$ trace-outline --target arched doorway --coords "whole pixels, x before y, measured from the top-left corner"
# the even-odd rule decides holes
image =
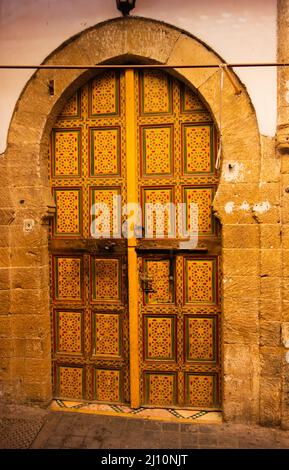
[[[57,210],[50,237],[53,334],[53,362],[54,396],[59,398],[92,400],[109,403],[129,403],[133,406],[185,407],[219,410],[221,403],[220,328],[220,227],[212,213],[212,204],[219,178],[215,165],[216,151],[216,132],[211,115],[196,93],[162,71],[145,70],[140,72],[108,70],[94,78],[70,98],[58,118],[51,133],[50,179]],[[140,222],[143,228],[126,237],[125,221],[131,210],[129,205],[120,216],[115,209],[119,201],[122,207],[126,204],[139,203],[142,211]],[[184,243],[193,223],[193,214],[188,210],[179,218],[181,204],[198,206],[198,243],[192,247]],[[100,203],[109,208],[108,226],[102,217]],[[95,229],[103,233],[95,238]]]

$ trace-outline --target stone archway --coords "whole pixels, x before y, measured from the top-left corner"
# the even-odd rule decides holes
[[[49,283],[47,221],[53,209],[47,174],[47,158],[50,132],[55,118],[68,97],[89,78],[90,74],[75,70],[52,70],[40,70],[31,78],[18,101],[11,124],[8,139],[8,145],[3,164],[7,177],[7,187],[11,190],[3,202],[5,232],[7,236],[7,262],[10,288],[4,291],[2,307],[8,312],[5,327],[10,332],[9,351],[3,381],[4,394],[26,401],[48,401],[51,397],[50,323],[49,308]],[[224,81],[222,118],[223,158],[222,176],[213,207],[223,226],[223,313],[223,347],[224,379],[223,402],[225,419],[258,421],[259,393],[258,301],[259,297],[259,227],[248,207],[255,201],[260,171],[260,142],[255,113],[245,88],[240,84],[242,92],[239,96],[235,94],[231,83],[225,75]],[[45,60],[45,64],[89,64],[125,62],[134,58],[143,63],[153,62],[161,64],[218,64],[222,62],[219,56],[199,41],[188,34],[173,27],[156,21],[137,18],[124,18],[106,22],[81,33],[62,45]],[[180,69],[175,71],[178,77],[199,91],[206,102],[217,122],[219,114],[219,69]],[[54,80],[54,96],[49,95],[48,84],[50,80]],[[241,208],[237,211],[230,211],[234,205]],[[247,262],[249,250],[252,257]]]

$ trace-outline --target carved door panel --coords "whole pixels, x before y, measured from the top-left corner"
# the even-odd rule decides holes
[[[55,124],[51,136],[51,153],[50,166],[51,184],[56,206],[56,216],[51,228],[50,242],[51,262],[53,337],[53,368],[54,396],[59,398],[96,400],[100,402],[120,403],[129,401],[127,274],[126,242],[120,238],[96,240],[91,237],[92,224],[99,213],[92,210],[94,203],[105,203],[112,209],[114,196],[120,195],[126,201],[125,160],[125,136],[124,77],[113,71],[108,71],[92,80],[78,91],[66,104]]]
[[[219,345],[220,316],[219,297],[219,259],[217,255],[183,253],[179,254],[153,254],[144,249],[139,259],[140,276],[140,355],[142,406],[189,407],[208,409],[220,409],[220,368]]]
[[[137,101],[136,108],[139,163],[138,168],[139,199],[143,208],[143,223],[146,227],[146,238],[139,240],[137,244],[140,288],[139,303],[139,356],[141,405],[159,407],[190,407],[200,409],[219,409],[221,400],[220,373],[220,250],[219,227],[213,216],[211,207],[219,176],[215,168],[216,142],[215,131],[211,116],[197,95],[177,81],[160,71],[145,71],[139,73],[136,79]],[[180,243],[186,239],[184,230],[191,229],[190,210],[185,211],[183,218],[178,218],[179,204],[188,204],[195,203],[198,207],[198,243],[193,250]],[[146,203],[158,204],[162,207],[167,204],[167,210],[151,212],[144,207]],[[184,226],[177,223],[184,218]]]

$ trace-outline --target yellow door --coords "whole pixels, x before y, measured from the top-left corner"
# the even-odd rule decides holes
[[[219,236],[218,225],[212,214],[211,205],[218,181],[214,165],[216,140],[211,116],[197,96],[180,82],[160,71],[145,71],[138,73],[128,70],[123,73],[107,71],[99,75],[84,86],[68,101],[58,118],[51,133],[50,169],[51,184],[57,210],[50,234],[52,319],[53,323],[53,368],[54,396],[67,399],[83,399],[109,403],[129,403],[134,407],[142,406],[187,407],[212,409],[220,407],[220,378],[219,331],[220,301]],[[194,215],[188,211],[180,227],[180,203],[198,204],[198,244],[193,249],[184,243],[193,224]],[[128,236],[125,221],[131,210],[123,207],[128,203],[139,203],[142,211],[138,227]],[[153,212],[156,207],[166,208],[162,213]],[[108,207],[108,219],[101,218]]]
[[[143,71],[136,78],[137,151],[138,159],[137,184],[139,200],[143,208],[143,223],[148,234],[137,243],[140,277],[139,304],[139,339],[140,403],[145,406],[188,407],[217,410],[220,406],[220,275],[220,245],[218,224],[212,213],[212,204],[218,181],[218,174],[215,169],[216,143],[216,134],[212,118],[198,96],[178,81],[159,71]],[[192,244],[181,242],[189,236],[185,231],[193,227],[193,217],[197,218],[198,241]],[[160,208],[168,207],[167,211],[157,210],[150,212],[146,204],[159,204]],[[189,211],[190,203],[194,203],[199,211],[195,215]],[[184,203],[187,211],[180,212]]]
[[[114,197],[119,196],[126,202],[126,173],[124,77],[112,71],[108,71],[81,88],[68,102],[56,122],[51,135],[51,166],[50,170],[52,189],[57,209],[56,217],[51,228],[51,264],[53,332],[53,372],[55,396],[62,398],[96,400],[100,402],[116,403],[129,401],[128,337],[127,282],[127,258],[126,241],[119,238],[109,238],[117,230],[116,221],[111,219],[111,228],[104,239],[94,240],[91,236],[91,227],[97,212],[93,214],[92,206],[96,203],[106,203],[112,210]]]

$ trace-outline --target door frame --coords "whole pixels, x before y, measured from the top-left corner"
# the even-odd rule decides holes
[[[17,214],[16,225],[9,227],[11,221],[7,219],[7,228],[13,232],[17,226],[22,234],[21,249],[37,252],[35,263],[41,282],[35,285],[33,298],[29,289],[21,292],[23,309],[19,307],[18,295],[12,295],[9,301],[15,327],[22,322],[29,323],[33,332],[38,332],[42,346],[37,354],[37,370],[41,370],[36,381],[29,381],[30,362],[24,367],[15,360],[11,376],[20,378],[18,395],[27,400],[48,401],[51,397],[51,361],[48,354],[50,350],[50,317],[48,279],[48,219],[53,215],[54,207],[49,188],[47,170],[47,154],[50,133],[54,120],[69,97],[92,76],[92,71],[70,70],[38,70],[23,91],[17,103],[10,126],[7,149],[5,155],[14,189],[10,193],[10,211]],[[235,258],[236,249],[246,257],[249,246],[241,241],[250,239],[250,249],[260,248],[259,227],[254,222],[251,213],[245,214],[240,225],[239,216],[224,210],[227,200],[238,203],[237,189],[243,194],[244,183],[250,184],[258,179],[261,156],[260,138],[256,116],[249,95],[237,76],[232,72],[242,92],[238,97],[229,80],[224,76],[222,119],[223,125],[222,136],[223,172],[214,202],[214,209],[223,227],[222,234],[224,257],[223,266],[224,280],[223,284],[224,360],[224,413],[227,420],[259,420],[259,346],[254,333],[259,314],[258,306],[259,292],[257,287],[252,290],[249,316],[247,296],[241,293],[258,284],[259,273],[242,279],[242,291],[230,289],[229,278],[239,279]],[[189,34],[173,26],[149,19],[137,18],[118,18],[95,26],[77,35],[53,52],[43,63],[48,64],[62,63],[81,64],[121,63],[128,60],[144,64],[155,63],[166,65],[204,63],[220,64],[224,62],[214,51]],[[175,68],[172,73],[201,94],[217,124],[219,113],[219,94],[215,93],[220,83],[218,69],[196,70]],[[11,255],[11,267],[15,267],[20,240],[12,236],[10,245]],[[232,161],[243,168],[243,172],[230,179],[226,176]],[[49,95],[46,85],[50,79],[55,81],[55,95]],[[254,204],[256,195],[253,191],[245,196],[248,204]],[[27,227],[27,220],[33,220],[31,232],[23,232],[23,228]],[[31,266],[31,258],[23,259],[23,270]],[[41,313],[26,319],[28,306],[30,311]],[[23,333],[27,342],[31,341],[30,329]],[[23,198],[27,203],[19,212],[19,202]],[[107,48],[107,40],[114,38],[113,47]],[[231,315],[237,304],[239,315]],[[15,180],[15,168],[22,170]],[[246,325],[239,319],[246,314]],[[236,191],[232,194],[231,185],[233,181]],[[24,186],[28,177],[31,187]],[[252,168],[251,158],[253,154],[255,163]],[[246,145],[244,145],[244,132],[246,132]],[[237,334],[241,326],[242,334]],[[246,344],[242,339],[246,335]]]

